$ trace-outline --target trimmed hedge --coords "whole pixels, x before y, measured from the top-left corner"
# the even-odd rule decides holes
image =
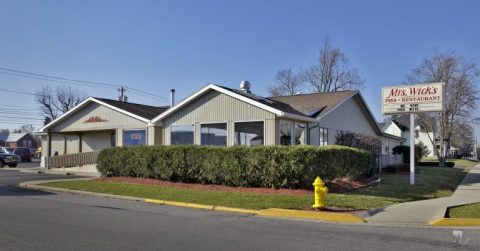
[[[417,164],[421,166],[434,166],[438,167],[439,166],[439,162],[438,161],[436,162],[418,162]],[[451,168],[455,166],[455,163],[453,162],[447,162],[445,163],[446,167],[450,167]]]
[[[283,146],[261,146],[247,147],[243,146],[225,147],[213,147],[190,145],[178,145],[176,146],[155,146],[123,147],[109,148],[102,150],[97,160],[97,168],[103,176],[124,176],[150,178],[169,181],[227,185],[232,186],[281,188],[311,188],[314,177],[319,176],[326,180],[345,177],[358,178],[371,173],[373,169],[371,154],[366,151],[354,148],[342,146],[297,146],[293,147]]]

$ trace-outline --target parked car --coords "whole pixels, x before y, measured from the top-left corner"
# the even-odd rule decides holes
[[[17,165],[21,160],[20,156],[17,155],[13,153],[12,154],[13,150],[5,147],[1,147],[0,150],[0,167],[7,165],[10,167],[16,167]]]
[[[32,156],[29,148],[27,147],[16,147],[13,153],[20,156],[21,160],[24,161],[31,162],[31,160]]]

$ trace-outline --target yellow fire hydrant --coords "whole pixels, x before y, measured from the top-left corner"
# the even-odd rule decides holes
[[[328,191],[328,189],[323,182],[320,177],[317,177],[314,182],[313,184],[314,188],[314,205],[311,206],[316,209],[320,209],[324,207],[325,205],[325,195]]]

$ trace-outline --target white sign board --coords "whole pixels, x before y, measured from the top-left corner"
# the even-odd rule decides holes
[[[383,114],[411,113],[424,112],[443,112],[445,105],[445,96],[444,83],[428,83],[430,84],[407,85],[382,88],[382,110]]]

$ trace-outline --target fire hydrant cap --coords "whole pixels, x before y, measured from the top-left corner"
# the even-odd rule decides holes
[[[317,177],[314,182],[313,185],[316,186],[324,186],[324,184],[321,178],[319,177]]]

